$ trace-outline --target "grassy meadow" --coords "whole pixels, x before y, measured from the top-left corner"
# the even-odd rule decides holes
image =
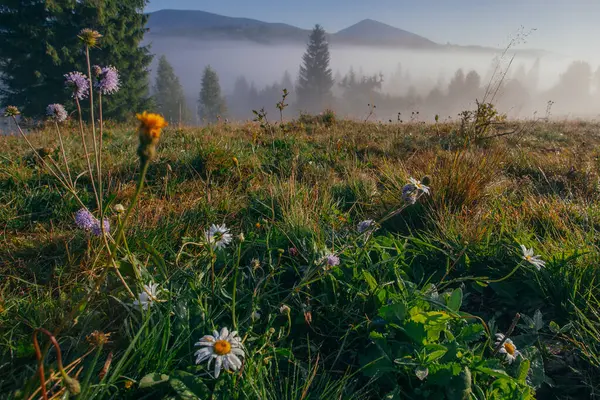
[[[505,122],[474,138],[465,123],[386,123],[337,120],[332,113],[281,123],[222,123],[204,127],[164,128],[137,200],[133,200],[140,177],[138,122],[104,125],[102,137],[102,205],[111,229],[102,238],[76,226],[75,215],[83,205],[100,218],[77,123],[69,120],[60,129],[70,173],[80,203],[39,160],[21,136],[0,137],[0,398],[41,399],[40,368],[42,364],[47,398],[122,399],[596,399],[600,392],[600,202],[600,125],[589,122]],[[240,347],[241,368],[226,363],[216,378],[217,357],[197,363],[196,343],[206,335],[230,337],[225,346]],[[67,176],[55,123],[49,124],[26,135],[48,164],[55,162]],[[224,225],[229,231],[221,247],[206,237],[212,225]],[[429,193],[413,187],[417,197],[404,196],[411,177],[423,182]],[[546,263],[542,266],[524,255],[521,244]],[[230,350],[210,346],[220,357]],[[223,331],[238,331],[239,341]],[[127,219],[119,204],[132,210]]]

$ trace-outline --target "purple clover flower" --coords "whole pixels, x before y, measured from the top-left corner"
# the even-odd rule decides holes
[[[91,229],[92,234],[97,237],[102,236],[102,229],[98,220],[97,219]],[[106,234],[110,233],[110,224],[109,220],[105,218],[103,224],[104,229],[104,233]]]
[[[65,75],[65,83],[66,87],[72,90],[73,99],[82,100],[89,96],[89,81],[86,76],[79,72],[71,72]]]
[[[360,222],[357,227],[357,229],[359,233],[363,233],[370,229],[374,222],[373,220],[369,219],[370,220],[365,220]]]
[[[326,264],[331,267],[336,266],[338,266],[340,263],[340,258],[332,254],[331,254],[326,257]]]
[[[98,224],[96,219],[91,212],[84,208],[83,208],[75,213],[75,222],[78,227],[83,230],[88,231],[92,230],[95,227],[93,226]]]
[[[120,83],[118,70],[112,66],[109,66],[97,69],[97,79],[94,85],[97,91],[104,95],[108,95],[116,93],[120,87]]]
[[[57,122],[63,122],[67,119],[68,115],[68,114],[63,105],[59,104],[49,104],[46,110],[48,116],[52,119]]]

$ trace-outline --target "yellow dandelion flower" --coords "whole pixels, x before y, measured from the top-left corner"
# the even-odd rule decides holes
[[[141,133],[152,139],[156,139],[160,138],[161,130],[168,125],[163,116],[153,113],[149,113],[145,111],[141,114],[137,114],[136,117],[141,122],[139,129]]]
[[[132,388],[134,383],[132,380],[127,380],[126,382],[125,380],[124,386],[126,390],[128,390]]]

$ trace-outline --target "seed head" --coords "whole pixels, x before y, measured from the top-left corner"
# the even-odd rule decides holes
[[[7,106],[4,111],[4,116],[7,117],[15,117],[20,114],[20,112],[16,106]]]
[[[78,36],[79,39],[83,42],[85,46],[90,47],[96,47],[98,41],[102,36],[100,33],[94,30],[88,28],[84,28],[86,29],[81,30]]]

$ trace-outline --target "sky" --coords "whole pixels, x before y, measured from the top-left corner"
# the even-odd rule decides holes
[[[573,57],[587,58],[597,51],[600,55],[600,0],[298,0],[151,0],[146,10],[150,12],[165,9],[190,9],[206,11],[228,16],[251,18],[269,22],[281,22],[304,28],[310,28],[317,23],[323,25],[328,32],[335,32],[366,18],[373,19],[420,35],[440,43],[505,47],[522,26],[526,32],[535,29],[521,47],[542,49]]]

